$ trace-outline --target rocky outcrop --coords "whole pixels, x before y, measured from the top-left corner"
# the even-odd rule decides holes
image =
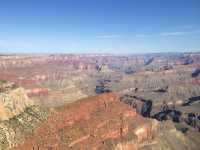
[[[16,149],[24,150],[39,149],[57,149],[61,150],[72,149],[114,149],[118,150],[127,149],[138,149],[138,144],[144,141],[149,140],[152,138],[156,128],[160,125],[159,124],[147,119],[145,119],[137,115],[136,111],[127,105],[120,102],[117,95],[113,93],[107,93],[101,95],[83,99],[74,103],[53,110],[54,114],[50,117],[36,129],[34,135],[29,137],[24,143],[15,148]]]
[[[28,97],[26,94],[26,93],[25,89],[21,88],[17,88],[6,92],[0,93],[0,119],[1,121],[6,120],[15,116],[19,114],[25,110],[23,109],[27,109],[25,108],[34,104],[33,103]]]
[[[20,87],[17,87],[12,84],[8,82],[4,82],[0,84],[2,88],[0,95],[0,150],[5,150],[13,147],[24,140],[27,135],[30,135],[40,122],[41,122],[46,119],[48,115],[48,111],[44,109],[34,105],[33,101],[27,96],[27,93],[25,89]]]
[[[0,124],[0,150],[6,150],[12,148],[25,140],[27,136],[28,136],[32,134],[34,130],[40,123],[46,119],[48,115],[48,111],[47,110],[37,106],[31,105],[33,106],[26,107],[23,112],[22,112],[19,114],[14,116],[8,120],[1,121]]]

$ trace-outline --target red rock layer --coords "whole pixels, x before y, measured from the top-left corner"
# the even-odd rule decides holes
[[[151,138],[152,132],[152,124],[150,120],[145,120],[136,114],[136,111],[132,108],[120,102],[117,95],[113,93],[104,94],[97,96],[86,98],[69,105],[61,107],[53,111],[52,109],[53,115],[48,118],[48,120],[41,124],[35,132],[33,136],[27,138],[27,140],[22,144],[15,148],[17,150],[32,150],[36,149],[43,150],[62,150],[71,149],[75,150],[78,149],[85,150],[108,149],[126,149],[137,150],[138,143]]]

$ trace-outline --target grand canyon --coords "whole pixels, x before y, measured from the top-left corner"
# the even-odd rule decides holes
[[[94,54],[0,54],[0,150],[94,150],[185,150],[199,150],[200,140],[200,52],[189,52],[187,53],[157,53],[128,55]]]

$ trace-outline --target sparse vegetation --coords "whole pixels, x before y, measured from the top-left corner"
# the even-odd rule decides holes
[[[10,119],[6,121],[1,121],[0,124],[0,150],[5,150],[14,146],[15,146],[20,143],[24,140],[25,140],[26,136],[31,136],[29,135],[33,134],[35,128],[41,123],[46,120],[49,114],[47,109],[44,109],[38,106],[29,106],[31,107],[27,107],[24,112],[18,115],[17,115]]]

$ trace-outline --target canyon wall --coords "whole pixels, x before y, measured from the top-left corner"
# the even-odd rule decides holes
[[[68,105],[59,108],[50,110],[55,114],[48,118],[48,120],[41,124],[36,130],[33,136],[31,136],[22,144],[14,149],[24,150],[28,148],[29,150],[34,149],[58,149],[60,150],[73,149],[133,149],[138,150],[138,144],[152,138],[155,131],[159,124],[154,121],[140,117],[135,110],[127,105],[120,102],[117,94],[109,93],[83,99]]]

